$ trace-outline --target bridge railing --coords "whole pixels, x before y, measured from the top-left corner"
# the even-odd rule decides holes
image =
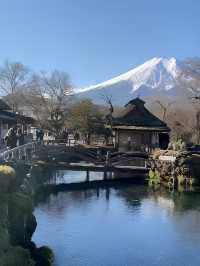
[[[1,153],[0,154],[0,158],[4,160],[4,161],[17,160],[30,160],[32,157],[33,153],[35,153],[37,149],[37,147],[41,144],[37,142],[31,142],[20,146],[14,147],[16,148],[6,150]]]
[[[79,144],[83,144],[85,142],[82,140],[75,141],[77,140],[70,138],[68,140],[64,139],[56,139],[44,140],[44,144],[47,145],[64,145],[70,147],[71,147],[75,146]]]

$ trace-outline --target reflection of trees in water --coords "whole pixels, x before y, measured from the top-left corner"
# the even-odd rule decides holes
[[[88,204],[93,201],[94,198],[97,198],[98,192],[94,189],[90,189],[92,190],[72,191],[60,192],[56,193],[46,194],[44,198],[40,198],[40,202],[39,204],[41,209],[44,209],[48,214],[48,212],[52,213],[52,212],[56,215],[61,215],[66,212],[66,209],[74,208],[74,207],[78,208],[82,208],[87,207]]]
[[[54,171],[53,174],[53,182],[51,182],[56,184],[58,179],[60,183],[61,182],[63,181],[64,183],[64,171],[60,170],[56,170],[58,171]]]
[[[177,232],[181,234],[184,237],[182,238],[190,239],[194,242],[198,242],[200,245],[200,226],[199,228],[200,222],[200,212],[197,210],[192,209],[184,212],[174,212],[173,216],[172,217],[174,226],[175,226]]]
[[[170,192],[164,188],[160,188],[159,190],[153,190],[153,189],[146,186],[137,186],[133,185],[126,188],[118,189],[117,194],[121,197],[131,206],[139,205],[143,199],[148,199],[146,200],[152,201],[160,207],[165,209],[168,210],[170,209],[174,213],[179,213],[181,216],[181,213],[185,213],[186,211],[193,210],[200,211],[200,193],[190,192],[181,192],[183,193],[175,192]]]
[[[156,206],[162,210],[165,210],[166,216],[169,221],[175,228],[176,232],[186,237],[191,240],[195,234],[200,237],[199,227],[200,221],[200,194],[193,192],[168,192],[164,187],[156,190],[147,186],[129,184],[128,187],[119,187],[115,189],[109,187],[92,189],[85,189],[73,191],[51,193],[47,192],[40,192],[40,207],[44,209],[47,213],[50,212],[60,216],[65,214],[67,208],[67,213],[70,213],[71,208],[87,209],[93,201],[99,198],[105,198],[108,202],[110,199],[110,191],[115,194],[123,200],[128,208],[134,210],[140,208],[144,202],[144,200],[153,204],[148,206],[149,210],[153,212],[153,210]],[[64,178],[64,172],[62,171],[57,172],[51,170],[51,171],[39,173],[43,179],[50,178],[48,179],[56,178],[59,174],[59,179]]]
[[[200,196],[199,192],[186,192],[180,193],[176,192],[175,194],[174,192],[174,199],[175,207],[173,215],[173,221],[177,231],[178,232],[185,238],[189,240],[192,240],[192,242],[200,244],[200,226],[199,228],[200,222]]]
[[[187,211],[188,210],[200,210],[200,193],[198,192],[184,192],[180,193],[176,192],[174,194],[174,199],[176,211],[183,212]]]
[[[140,206],[143,199],[153,200],[156,204],[162,208],[167,209],[174,212],[184,212],[193,209],[200,210],[200,193],[194,192],[180,192],[182,193],[176,191],[172,193],[167,191],[167,189],[161,187],[160,189],[155,190],[147,186],[130,184],[128,187],[119,187],[116,189],[117,195],[126,201],[126,204],[130,207]],[[100,196],[101,193],[104,193],[106,199],[109,200],[110,196],[110,188],[108,187],[103,189],[98,187],[95,189],[89,189],[73,191],[73,193],[67,192],[64,194],[70,193],[72,201],[75,203],[80,203],[85,200],[89,200],[92,196]],[[47,182],[51,180],[55,180],[59,178],[59,180],[64,179],[65,171],[58,171],[54,169],[49,169],[45,171],[37,171],[36,175],[38,179]],[[40,196],[39,200],[45,202],[43,201],[49,200],[49,195],[48,191],[40,192]],[[56,195],[60,194],[57,192],[53,194]]]
[[[130,208],[135,208],[141,206],[141,203],[142,199],[146,198],[148,194],[148,187],[146,186],[131,185],[131,186],[124,188],[124,187],[120,189],[117,190],[117,195],[121,197],[126,203],[126,205]]]
[[[200,222],[200,193],[186,192],[178,193],[180,192],[169,193],[165,190],[166,191],[161,191],[154,193],[155,194],[150,193],[152,200],[156,203],[158,207],[165,210],[168,218],[167,218],[169,222],[174,230],[178,235],[180,239],[188,241],[192,244],[200,244],[200,226],[199,228]]]
[[[48,175],[48,183],[51,184],[56,184],[59,180],[60,184],[63,180],[64,182],[64,171],[60,170],[56,170],[52,168],[52,169],[50,168],[49,170],[48,168],[46,175]]]
[[[142,205],[142,201],[145,200],[154,202],[157,205],[163,205],[164,209],[168,204],[166,203],[168,200],[167,193],[163,193],[162,189],[158,191],[148,187],[149,186],[137,185],[131,185],[130,187],[124,188],[119,189],[117,194],[123,199],[125,200],[126,204],[129,208],[137,208],[141,206]],[[165,196],[164,197],[164,198],[161,197]],[[162,200],[163,198],[163,202]]]
[[[93,204],[98,201],[98,199],[105,201],[109,203],[110,198],[110,194],[112,190],[113,189],[108,187],[106,188],[101,188],[97,187],[97,188],[77,190],[72,191],[58,192],[54,193],[46,191],[40,191],[40,195],[42,194],[42,198],[41,195],[37,200],[37,206],[48,214],[48,212],[51,216],[52,212],[53,212],[56,218],[56,215],[60,216],[65,214],[66,213],[70,212],[71,209],[76,208],[81,209],[85,209],[90,208],[91,204]]]
[[[135,185],[133,184],[127,188],[123,188],[118,191],[118,195],[124,199],[126,200],[126,202],[129,206],[130,207],[140,206],[142,203],[142,201],[146,199],[147,200],[152,201],[156,204],[158,205],[168,201],[169,200],[171,200],[170,195],[166,190],[167,189],[154,190],[154,189],[147,186],[141,185]],[[166,203],[166,207],[168,205],[170,205]],[[162,197],[163,201],[161,199]]]
[[[175,213],[179,213],[179,215],[183,214],[189,210],[193,210],[200,211],[200,193],[190,192],[183,192],[179,193],[178,191],[170,192],[166,189],[162,188],[156,191],[150,190],[148,192],[148,197],[155,201],[160,207],[168,209],[173,209],[173,214]],[[164,204],[159,204],[166,201],[166,205]]]
[[[50,183],[53,184],[59,184],[74,183],[83,182],[87,180],[87,172],[85,171],[81,171],[63,170],[55,170],[51,173],[50,174]]]
[[[151,213],[152,211],[152,215],[156,215],[155,208],[159,208],[160,210],[164,210],[166,219],[167,219],[167,224],[170,224],[170,227],[175,231],[178,236],[180,240],[186,241],[194,245],[200,245],[200,193],[185,192],[181,193],[176,192],[170,193],[166,189],[162,189],[155,191],[147,187],[135,186],[132,187],[126,188],[119,190],[117,194],[124,199],[128,208],[132,208],[134,214],[136,208],[140,208],[143,204],[148,203],[146,206]]]
[[[175,230],[180,237],[189,241],[194,244],[200,244],[200,226],[199,228],[200,222],[200,196],[199,192],[182,192],[180,193],[176,191],[171,193],[166,190],[161,190],[161,191],[150,193],[151,197],[156,203],[160,208],[165,209],[169,219]]]

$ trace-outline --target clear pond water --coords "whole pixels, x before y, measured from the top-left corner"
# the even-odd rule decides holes
[[[33,240],[38,246],[47,245],[54,251],[55,257],[55,261],[54,266],[177,266],[200,266],[200,194],[192,192],[182,193],[170,193],[166,191],[154,191],[146,186],[132,185],[128,186],[115,189],[113,188],[60,192],[56,194],[51,194],[42,202],[38,203],[35,209],[35,214],[38,224]],[[84,172],[76,172],[66,171],[62,173],[63,182],[68,182],[73,175],[78,180],[85,177]],[[57,173],[57,182],[61,183],[60,173]]]

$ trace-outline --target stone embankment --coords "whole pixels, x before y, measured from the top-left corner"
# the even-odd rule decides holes
[[[149,163],[151,168],[150,177],[154,177],[161,182],[166,182],[174,186],[181,184],[189,184],[191,185],[195,183],[199,183],[200,179],[200,152],[180,151],[180,152],[169,150],[165,151],[156,151],[150,159]]]

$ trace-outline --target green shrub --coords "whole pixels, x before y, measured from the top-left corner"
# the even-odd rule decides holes
[[[37,265],[40,266],[51,266],[54,260],[54,255],[52,251],[49,247],[45,246],[43,246],[37,249],[37,259],[36,257]]]
[[[179,140],[175,140],[169,143],[168,148],[173,150],[176,151],[180,151],[185,150],[186,146],[185,142],[181,139],[177,139]]]
[[[13,181],[16,176],[15,170],[11,166],[5,165],[0,165],[0,192],[5,193],[6,193],[11,189]]]

